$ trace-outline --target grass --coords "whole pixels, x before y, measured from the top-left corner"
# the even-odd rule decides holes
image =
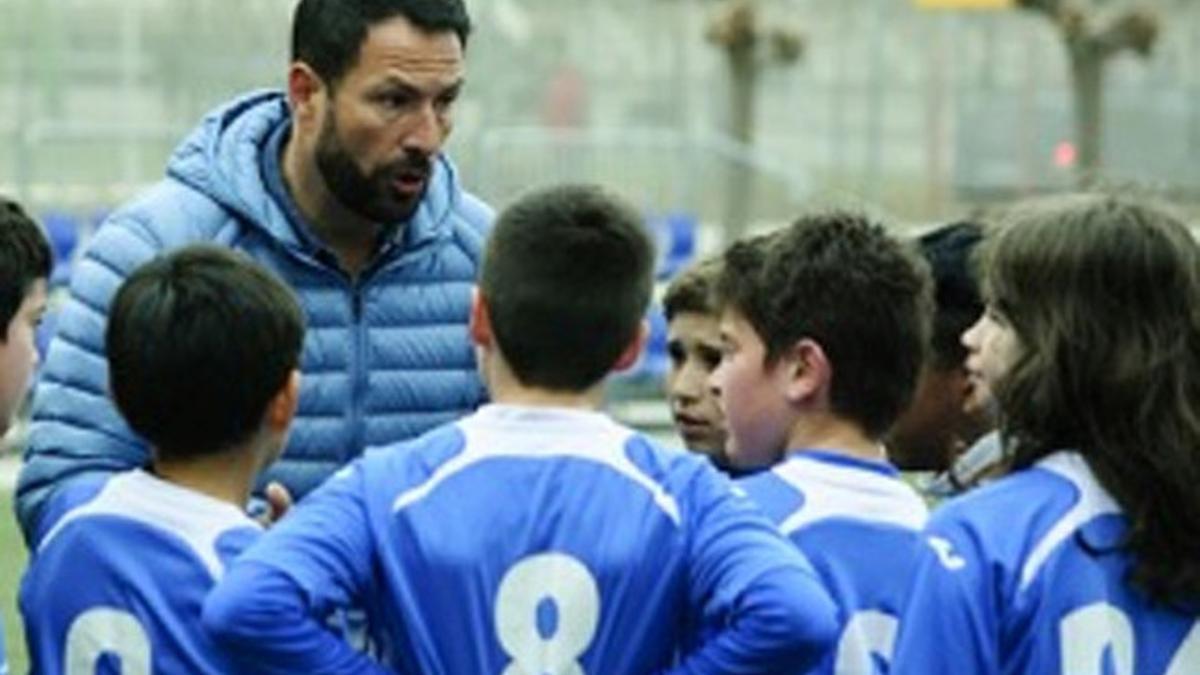
[[[0,489],[0,612],[4,626],[4,638],[9,660],[10,670],[14,675],[27,672],[28,665],[23,634],[16,601],[20,578],[24,571],[26,559],[26,551],[12,509],[12,493],[7,489]]]

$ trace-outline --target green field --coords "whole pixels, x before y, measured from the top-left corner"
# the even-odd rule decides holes
[[[12,510],[11,493],[8,488],[0,489],[0,605],[4,628],[4,636],[12,675],[27,672],[27,661],[24,641],[20,628],[20,621],[17,613],[16,598],[19,581],[24,569],[26,556],[25,551]]]

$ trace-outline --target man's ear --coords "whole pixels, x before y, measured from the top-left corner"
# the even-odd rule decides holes
[[[631,368],[638,360],[641,355],[649,337],[650,329],[649,321],[643,319],[639,325],[638,329],[635,335],[619,356],[612,369],[615,371],[622,371]]]
[[[306,63],[299,61],[294,61],[290,66],[288,71],[287,86],[288,101],[292,111],[294,119],[299,123],[310,123],[319,117],[320,111],[325,102],[325,84],[321,77]]]
[[[812,338],[803,338],[795,343],[781,355],[778,367],[782,368],[785,377],[784,392],[787,399],[795,403],[817,400],[827,400],[834,375],[832,366],[822,346]]]
[[[471,308],[469,320],[469,331],[470,337],[475,346],[486,348],[491,346],[493,339],[493,335],[487,303],[477,285],[472,291]]]
[[[293,369],[289,375],[284,385],[268,404],[265,421],[268,428],[276,432],[283,432],[288,428],[297,410],[300,390],[301,375],[299,369]]]

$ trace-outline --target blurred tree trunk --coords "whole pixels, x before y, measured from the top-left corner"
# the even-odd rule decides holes
[[[753,43],[726,50],[730,76],[728,134],[742,148],[750,151],[754,143],[757,108],[759,71],[761,67],[755,58]],[[726,157],[728,169],[728,180],[723,222],[728,240],[733,241],[744,235],[750,219],[754,188],[753,166],[749,166],[748,157]]]
[[[1077,155],[1077,167],[1080,186],[1085,186],[1087,182],[1099,175],[1102,170],[1103,120],[1103,74],[1104,64],[1102,60],[1084,55],[1072,54],[1071,63]]]
[[[803,48],[802,39],[797,31],[784,27],[760,27],[758,0],[726,0],[711,18],[707,30],[707,39],[724,52],[729,76],[726,134],[736,145],[737,153],[724,158],[728,169],[722,224],[726,241],[732,241],[741,237],[748,227],[752,209],[754,181],[754,168],[749,161],[754,145],[759,80],[762,72],[773,64],[789,64],[799,59]]]
[[[1078,152],[1077,181],[1080,187],[1087,187],[1101,177],[1103,172],[1103,128],[1105,93],[1105,68],[1110,59],[1128,49],[1145,58],[1151,53],[1159,32],[1159,18],[1154,10],[1143,7],[1124,7],[1114,11],[1107,11],[1084,0],[1016,0],[1017,7],[1043,14],[1058,27],[1070,62],[1075,116],[1075,141]]]

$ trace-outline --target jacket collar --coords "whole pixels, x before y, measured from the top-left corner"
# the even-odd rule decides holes
[[[291,117],[284,93],[272,90],[249,93],[210,112],[176,149],[168,163],[167,175],[197,190],[290,249],[311,254],[319,244],[283,186],[278,153],[290,130]],[[395,248],[406,252],[415,250],[434,240],[449,236],[451,226],[450,217],[460,197],[455,168],[446,155],[438,155],[425,196],[408,222],[394,224]]]

